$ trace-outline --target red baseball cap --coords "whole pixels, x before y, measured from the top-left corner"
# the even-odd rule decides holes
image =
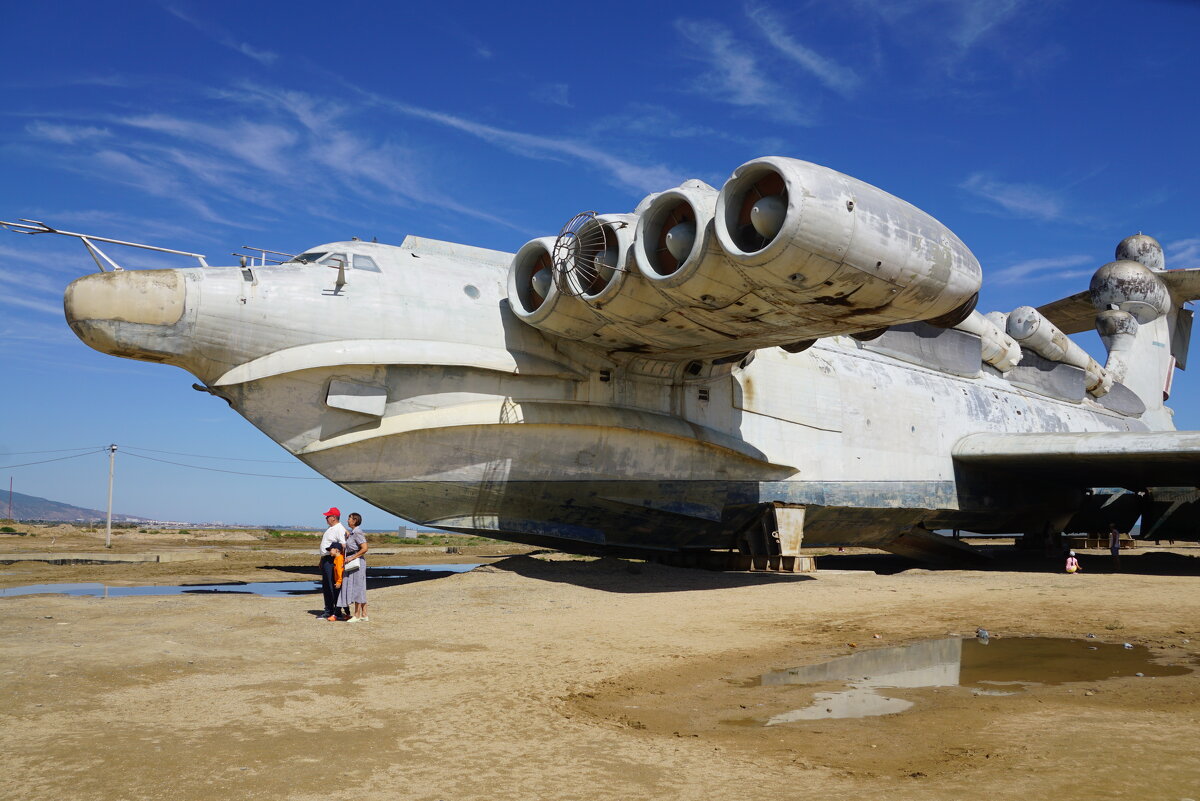
[[[324,513],[324,517],[335,516],[340,517],[341,513],[337,507],[331,507],[328,511]]]

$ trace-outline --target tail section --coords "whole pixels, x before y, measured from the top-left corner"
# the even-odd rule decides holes
[[[1154,238],[1139,233],[1124,240],[1116,247],[1116,260],[1100,268],[1093,277],[1088,290],[1042,307],[1038,311],[1066,333],[1075,333],[1095,327],[1109,352],[1105,370],[1139,397],[1147,407],[1142,419],[1154,430],[1174,429],[1171,414],[1164,404],[1170,393],[1174,369],[1186,367],[1193,313],[1183,304],[1200,298],[1200,268],[1165,271],[1162,248]]]

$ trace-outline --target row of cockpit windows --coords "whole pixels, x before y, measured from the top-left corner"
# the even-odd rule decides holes
[[[328,266],[337,266],[340,262],[353,269],[375,272],[381,272],[377,264],[372,257],[362,254],[350,254],[349,261],[345,252],[308,252],[295,257],[292,261],[310,264],[320,264]]]

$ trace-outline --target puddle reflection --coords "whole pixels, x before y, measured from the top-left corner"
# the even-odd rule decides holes
[[[913,706],[913,702],[883,694],[882,689],[962,686],[974,689],[974,695],[1012,695],[1031,686],[1086,681],[1099,681],[1120,677],[1157,677],[1190,674],[1190,668],[1154,663],[1148,648],[1088,640],[1028,637],[964,639],[949,637],[907,645],[862,651],[823,663],[764,674],[759,681],[763,686],[794,685],[843,682],[847,689],[817,693],[811,706],[770,717],[767,726],[802,720],[856,718],[895,714]]]

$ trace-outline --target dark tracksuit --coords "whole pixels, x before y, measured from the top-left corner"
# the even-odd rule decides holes
[[[339,589],[335,587],[334,568],[334,559],[330,554],[325,554],[320,559],[321,582],[324,599],[324,615],[328,616],[336,613],[336,605]]]

